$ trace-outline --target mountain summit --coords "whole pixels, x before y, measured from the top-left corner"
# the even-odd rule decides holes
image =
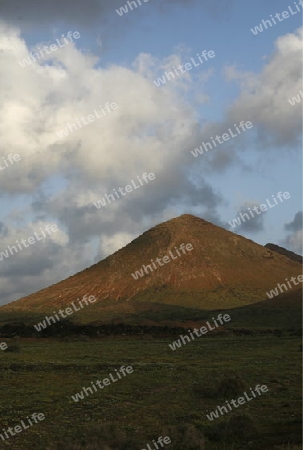
[[[69,304],[85,295],[94,295],[98,300],[94,307],[94,314],[105,310],[114,316],[120,311],[122,315],[130,310],[147,308],[146,304],[163,304],[189,308],[207,309],[230,308],[251,304],[266,299],[266,292],[286,279],[301,273],[301,265],[287,257],[271,250],[195,216],[185,214],[155,226],[109,257],[61,282],[0,308],[0,312],[26,311],[30,313],[45,313]],[[176,253],[182,244],[191,244],[193,250]],[[140,270],[142,274],[135,279],[132,275]],[[164,256],[169,256],[169,261],[163,264]],[[154,267],[152,271],[141,268],[148,266]],[[156,263],[157,259],[162,261],[163,265]]]

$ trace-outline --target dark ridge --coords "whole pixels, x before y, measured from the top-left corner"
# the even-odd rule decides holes
[[[302,256],[295,253],[277,245],[275,244],[269,243],[265,245],[265,247],[282,255],[287,257],[292,260],[301,264],[303,264],[303,258]]]

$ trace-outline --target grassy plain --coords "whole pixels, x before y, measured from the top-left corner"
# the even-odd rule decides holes
[[[171,426],[175,427],[171,434],[172,443],[165,449],[248,450],[299,449],[301,440],[301,338],[284,332],[281,337],[269,335],[241,336],[208,336],[198,338],[173,352],[167,345],[178,337],[163,338],[146,335],[101,337],[97,339],[81,338],[68,338],[64,341],[47,339],[22,339],[13,343],[20,346],[20,353],[0,352],[0,368],[1,388],[0,395],[1,429],[14,426],[34,412],[43,412],[46,417],[44,421],[1,443],[3,448],[26,450],[115,449],[144,449],[147,443],[163,434]],[[207,419],[205,414],[235,397],[257,384],[266,384],[270,391],[212,422]],[[76,403],[70,397],[97,379],[102,379],[122,365],[132,365],[135,372],[118,381]],[[205,435],[205,445],[185,447],[178,439],[177,431],[185,424],[194,425],[197,436]],[[109,428],[112,423],[115,427],[115,433],[123,432],[132,437],[132,441],[121,446],[102,447],[106,434],[111,435]],[[217,389],[222,383],[228,386],[230,378],[236,379],[239,384],[239,392],[236,396],[231,391],[221,395]],[[1,339],[9,343],[12,339]]]

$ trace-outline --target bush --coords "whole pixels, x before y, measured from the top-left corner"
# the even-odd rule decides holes
[[[88,437],[84,437],[77,441],[73,438],[71,439],[67,438],[63,440],[53,443],[46,447],[46,450],[119,450],[123,450],[134,449],[138,447],[138,443],[133,439],[131,437],[127,437],[125,433],[119,430],[113,424],[108,426],[102,426],[97,430],[95,432],[93,436],[91,435]]]
[[[182,424],[179,426],[172,426],[168,427],[165,431],[160,434],[164,437],[167,436],[171,439],[171,444],[169,444],[170,450],[205,450],[205,443],[204,434],[193,425],[191,424]]]
[[[210,427],[206,432],[207,437],[212,441],[230,442],[245,441],[253,440],[258,437],[258,433],[253,421],[249,416],[245,415],[234,415],[227,421],[223,423],[216,424]]]
[[[253,419],[246,415],[236,415],[232,416],[228,422],[226,430],[226,436],[229,441],[238,440],[251,440],[257,437],[257,430],[254,423]]]
[[[232,374],[218,381],[211,380],[208,382],[194,385],[193,390],[195,397],[200,398],[214,399],[215,398],[223,398],[226,400],[235,396],[240,396],[245,390],[245,385],[240,378]]]
[[[222,379],[217,389],[217,392],[218,396],[223,397],[227,399],[231,397],[242,395],[245,390],[245,386],[241,379],[236,376],[232,376]]]
[[[193,388],[193,391],[195,398],[199,399],[202,398],[208,399],[212,399],[217,397],[217,391],[214,385],[204,384],[195,384]]]
[[[76,442],[67,438],[58,442],[52,443],[46,446],[46,450],[74,450],[124,450],[137,449],[145,447],[147,443],[151,444],[153,438],[156,440],[154,436],[149,439],[147,437],[145,440],[136,436],[132,432],[129,436],[124,432],[112,425],[110,425],[101,427],[92,435],[86,438],[81,438],[81,440]],[[170,437],[171,441],[169,445],[170,450],[205,450],[204,443],[204,435],[192,425],[186,424],[185,425],[175,426],[171,426],[157,435],[156,438],[159,436],[165,437],[166,436]],[[139,445],[141,441],[142,446]]]
[[[11,345],[9,346],[3,351],[8,352],[19,353],[20,351],[21,350],[19,345]]]

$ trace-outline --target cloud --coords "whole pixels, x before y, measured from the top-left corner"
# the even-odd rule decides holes
[[[91,248],[83,246],[70,246],[67,234],[61,229],[42,240],[37,241],[26,248],[22,247],[22,251],[17,247],[18,253],[12,250],[13,254],[6,258],[0,261],[0,284],[1,288],[0,297],[0,305],[15,300],[19,297],[43,288],[73,274],[75,270],[83,269],[83,264],[88,264]],[[36,221],[25,226],[7,226],[5,235],[1,239],[1,245],[0,252],[5,251],[8,246],[12,247],[17,245],[16,240],[20,243],[23,239],[27,240],[30,237],[34,237],[36,231],[41,239],[42,234],[40,228],[45,229],[45,226],[52,223]],[[73,261],[73,267],[71,267],[70,261]]]
[[[286,238],[282,242],[286,247],[298,254],[303,254],[303,211],[298,211],[295,215],[293,220],[290,222],[285,224],[284,227],[285,230],[292,232],[292,233],[287,235]]]
[[[295,214],[293,221],[289,222],[284,225],[284,229],[290,231],[298,231],[302,229],[303,219],[303,212],[301,211],[300,211]]]
[[[252,209],[256,206],[259,207],[261,203],[254,201],[247,201],[241,205],[239,209],[236,214],[237,218],[241,214],[243,215],[244,213],[249,216],[249,220],[245,215],[244,217],[245,221],[241,220],[241,224],[237,227],[237,231],[241,231],[253,233],[256,233],[264,230],[264,216],[265,212],[260,214],[260,209],[258,214]],[[249,211],[249,207],[252,213],[253,213],[254,217],[252,217]]]
[[[17,26],[26,30],[33,28],[44,28],[48,26],[53,29],[55,23],[65,23],[86,28],[94,26],[104,26],[109,19],[115,24],[115,32],[131,20],[135,20],[142,14],[147,14],[147,8],[140,7],[136,8],[136,14],[128,14],[121,19],[117,14],[115,10],[125,5],[127,0],[90,0],[88,8],[86,3],[81,0],[52,0],[52,2],[45,0],[26,0],[26,3],[22,0],[0,0],[0,4],[1,20]],[[216,19],[225,17],[232,7],[234,0],[221,0],[220,6],[216,4],[211,0],[203,0],[202,4],[206,12]],[[197,0],[150,0],[148,11],[152,8],[158,12],[169,12],[172,7],[181,6],[188,7],[197,2]]]
[[[264,152],[276,151],[277,147],[287,150],[297,151],[301,149],[302,129],[302,109],[299,104],[297,109],[287,102],[302,89],[302,45],[303,27],[293,32],[280,37],[276,40],[274,53],[267,56],[263,68],[260,73],[238,71],[234,65],[226,66],[224,70],[225,80],[238,83],[239,89],[239,94],[236,99],[227,109],[222,122],[208,122],[196,128],[193,143],[189,151],[199,146],[204,142],[210,142],[210,138],[227,132],[229,128],[234,129],[234,124],[238,124],[242,121],[249,121],[253,123],[253,128],[230,140],[221,147],[209,151],[197,159],[203,166],[207,165],[213,171],[222,172],[232,165],[238,164],[247,169],[240,155],[247,151],[253,146],[255,151]]]
[[[287,101],[302,88],[302,47],[303,27],[292,33],[287,34],[278,38],[275,43],[275,52],[267,58],[266,64],[260,74],[238,72],[234,68],[226,67],[226,75],[229,80],[236,80],[240,82],[241,92],[233,105],[229,108],[228,117],[231,121],[250,120],[254,125],[260,144],[267,145],[271,144],[282,147],[287,146],[296,147],[300,141],[302,130],[302,108],[292,108]]]
[[[128,233],[120,232],[122,233],[117,233],[113,236],[104,234],[100,241],[98,252],[95,258],[95,262],[99,262],[102,259],[104,254],[109,255],[113,254],[116,251],[124,247],[138,236],[136,234]]]
[[[5,0],[0,0],[1,20],[20,26],[44,26],[48,24],[52,24],[56,21],[64,21],[75,24],[81,24],[86,26],[92,23],[96,23],[101,17],[115,8],[115,5],[119,5],[119,0],[114,0],[111,2],[104,0],[90,0],[89,6],[80,0],[67,0],[63,2],[60,0],[54,0],[50,2],[46,0],[28,0],[26,3],[21,0],[13,0],[9,2]]]
[[[130,68],[113,65],[105,69],[99,68],[97,57],[81,53],[73,43],[22,69],[18,62],[27,57],[29,50],[15,28],[8,28],[4,31],[0,28],[2,35],[0,39],[0,74],[3,81],[0,88],[0,114],[3,119],[0,126],[1,134],[0,153],[4,156],[13,151],[20,154],[22,160],[14,166],[7,168],[0,180],[0,188],[8,194],[33,193],[52,177],[59,176],[65,179],[68,186],[66,190],[75,200],[77,208],[84,208],[105,193],[119,186],[127,185],[131,179],[147,171],[156,173],[158,187],[151,188],[158,200],[165,187],[171,196],[178,191],[192,197],[195,203],[199,201],[196,189],[188,178],[180,182],[187,156],[184,152],[185,143],[192,140],[193,131],[196,125],[195,108],[176,96],[173,84],[166,90],[160,91],[145,75],[151,61],[151,56],[139,55],[134,68]],[[71,133],[65,138],[59,139],[57,133],[82,116],[87,117],[107,102],[117,102],[118,108],[105,116]],[[149,189],[149,185],[133,195],[134,200],[143,197]],[[206,205],[215,200],[206,195],[199,200]],[[7,91],[8,85],[13,85],[14,90]]]

